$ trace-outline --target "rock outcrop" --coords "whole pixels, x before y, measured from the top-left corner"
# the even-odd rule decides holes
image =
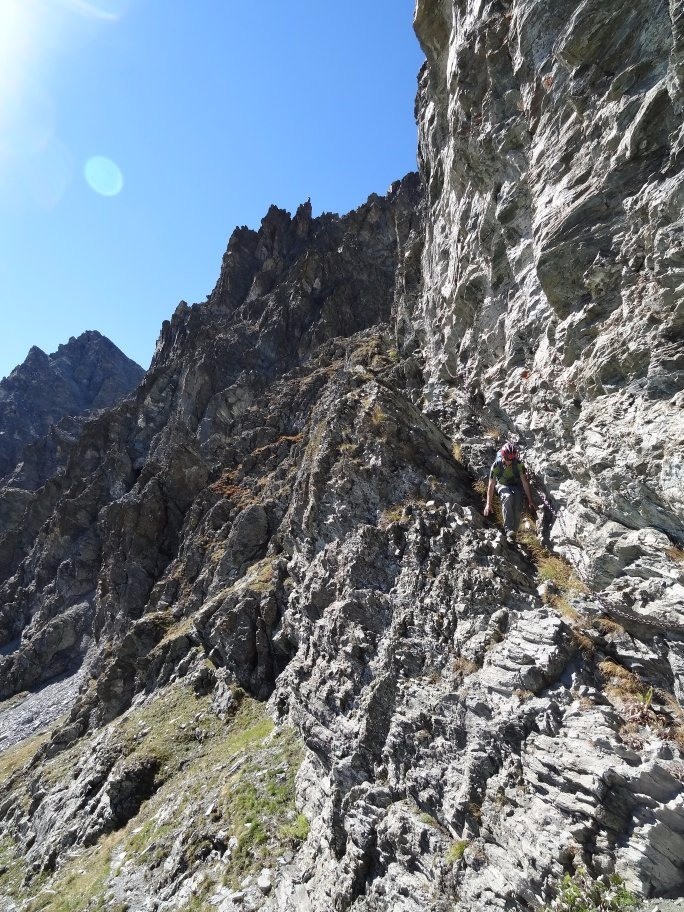
[[[679,896],[684,892],[684,578],[682,475],[682,21],[676,4],[498,2],[417,0],[415,26],[426,55],[418,93],[421,169],[344,217],[270,209],[259,230],[235,230],[216,287],[204,305],[180,305],[163,328],[152,365],[133,397],[65,431],[69,457],[19,511],[5,506],[0,544],[0,672],[2,756],[0,898],[12,912],[60,907],[149,910],[431,912],[540,909],[551,901],[564,874],[617,879],[641,898]],[[522,444],[544,514],[514,545],[481,512],[488,465],[506,438]],[[28,740],[35,712],[45,713],[49,728]]]
[[[6,531],[0,542],[0,641],[12,647],[0,666],[0,691],[5,697],[61,673],[83,657],[93,634],[102,641],[125,636],[132,622],[149,613],[152,605],[166,607],[177,600],[178,569],[163,583],[169,564],[181,559],[187,523],[207,522],[210,538],[222,527],[229,552],[217,568],[215,587],[239,576],[265,549],[286,505],[268,501],[258,489],[243,496],[257,504],[244,516],[222,492],[238,486],[245,464],[260,473],[273,446],[280,461],[296,440],[335,357],[344,357],[344,348],[328,347],[319,379],[294,380],[283,387],[276,382],[331,340],[352,335],[389,318],[397,272],[400,239],[413,231],[413,213],[419,199],[416,177],[398,183],[386,199],[372,197],[367,204],[344,218],[326,215],[312,220],[310,203],[301,206],[294,218],[273,206],[258,232],[239,228],[231,238],[217,285],[205,306],[179,305],[171,321],[164,324],[152,366],[135,393],[116,408],[87,421],[69,453],[65,467],[18,510],[9,510]],[[208,557],[193,553],[193,579]],[[134,687],[134,679],[126,674],[126,686]],[[217,505],[209,521],[203,515]],[[211,592],[210,579],[201,583]]]

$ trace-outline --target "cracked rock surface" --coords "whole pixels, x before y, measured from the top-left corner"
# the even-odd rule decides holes
[[[79,910],[338,912],[526,912],[550,904],[564,875],[585,868],[594,879],[617,874],[648,910],[676,908],[684,889],[684,566],[682,431],[682,13],[677,3],[537,0],[417,0],[414,25],[426,55],[417,102],[420,169],[346,216],[314,216],[308,203],[292,215],[272,206],[257,231],[240,227],[231,237],[215,289],[203,305],[180,305],[162,329],[153,364],[132,397],[92,418],[64,427],[70,458],[22,507],[3,500],[8,532],[0,542],[1,725],[44,701],[45,725],[4,744],[0,793],[0,902],[13,912],[59,909],[55,896]],[[540,503],[538,526],[528,519],[516,545],[482,512],[482,481],[502,441],[519,441]],[[50,680],[82,663],[79,692],[49,691]]]

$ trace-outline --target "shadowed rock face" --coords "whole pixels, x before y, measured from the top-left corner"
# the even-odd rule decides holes
[[[0,692],[7,698],[90,657],[80,692],[24,775],[17,771],[0,794],[0,814],[31,871],[47,876],[106,834],[113,861],[97,889],[137,909],[180,912],[190,897],[225,912],[247,907],[282,912],[436,912],[534,909],[551,898],[562,873],[584,864],[594,878],[617,871],[640,896],[681,895],[684,882],[684,681],[681,462],[681,186],[682,89],[681,14],[663,3],[564,3],[418,0],[414,22],[426,55],[417,104],[422,181],[411,175],[345,217],[270,209],[258,231],[240,227],[230,239],[216,287],[204,305],[181,305],[162,329],[152,367],[134,394],[112,410],[65,428],[65,467],[29,496],[0,498],[5,534],[0,539]],[[210,768],[180,816],[171,796],[192,791],[158,744],[180,738],[173,724],[137,735],[136,712],[152,720],[157,696],[175,706],[197,693],[230,725],[242,690],[268,703],[275,720],[292,725],[307,747],[296,790],[311,830],[257,878],[224,804],[239,763]],[[494,523],[484,520],[475,485],[509,435],[524,443],[537,488],[553,502],[543,530],[584,580],[540,586],[532,550],[510,546]],[[0,706],[0,736],[15,719],[25,731],[39,694]],[[128,826],[150,835],[149,852],[122,841]],[[237,890],[222,885],[227,867],[253,871]],[[602,616],[611,605],[630,610],[619,622]]]
[[[134,388],[143,376],[144,371],[97,331],[88,331],[60,346],[54,354],[47,355],[34,345],[25,361],[0,382],[0,479],[4,478],[17,466],[27,445],[42,438],[63,419],[73,418],[87,412],[110,407]],[[57,468],[53,461],[50,474]]]

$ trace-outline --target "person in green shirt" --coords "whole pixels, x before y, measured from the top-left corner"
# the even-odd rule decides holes
[[[527,499],[531,515],[536,519],[536,510],[524,463],[520,460],[517,448],[513,443],[506,443],[499,452],[495,461],[491,467],[484,511],[485,517],[493,512],[492,502],[495,489],[500,498],[507,540],[511,543],[515,542],[522,515],[523,499],[523,491]]]

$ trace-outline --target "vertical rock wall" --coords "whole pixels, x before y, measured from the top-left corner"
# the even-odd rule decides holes
[[[481,472],[486,466],[476,444],[487,429],[521,440],[539,480],[562,510],[553,532],[596,587],[605,587],[617,576],[639,576],[637,561],[659,565],[642,598],[672,606],[684,596],[681,586],[671,592],[671,567],[658,559],[670,539],[681,543],[684,508],[683,421],[684,344],[684,197],[682,105],[682,14],[680,5],[659,0],[569,2],[524,0],[417,0],[414,25],[427,57],[419,89],[420,158],[428,196],[427,235],[422,261],[424,293],[407,299],[400,314],[415,331],[404,335],[404,345],[419,343],[425,357],[427,407],[442,415],[461,439]]]

